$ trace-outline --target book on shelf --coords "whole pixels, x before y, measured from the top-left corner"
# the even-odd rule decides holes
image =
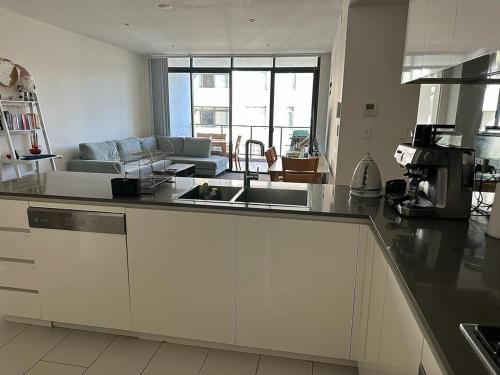
[[[32,130],[41,129],[41,124],[39,114],[35,113],[23,113],[25,114],[12,113],[8,111],[4,111],[4,117],[7,124],[3,124],[3,120],[0,124],[0,130],[5,130],[7,129],[13,131],[23,130],[26,131]]]

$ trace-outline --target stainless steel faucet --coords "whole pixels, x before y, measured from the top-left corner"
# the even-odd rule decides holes
[[[264,156],[264,150],[265,146],[262,142],[250,139],[246,141],[245,146],[245,160],[244,183],[244,190],[246,191],[250,186],[250,181],[253,180],[258,180],[259,176],[258,173],[258,169],[257,168],[257,172],[250,172],[249,169],[249,154],[250,144],[255,144],[260,146],[261,150],[261,155]]]

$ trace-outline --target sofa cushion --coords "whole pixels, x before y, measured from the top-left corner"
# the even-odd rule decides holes
[[[109,161],[116,160],[116,143],[113,141],[104,141],[106,142],[92,143],[82,143],[79,145],[80,155],[81,159],[86,160],[94,160]]]
[[[173,156],[172,159],[174,163],[191,164],[195,164],[197,169],[201,169],[216,170],[222,168],[226,169],[228,162],[228,158],[219,156],[211,156],[207,158],[201,158],[182,156]]]
[[[156,137],[154,136],[149,136],[151,137],[140,138],[141,145],[142,151],[147,152],[153,152],[158,150],[158,146],[157,144]]]
[[[178,137],[156,136],[157,144],[159,150],[173,155],[182,155],[184,147],[184,138]]]
[[[184,148],[182,156],[189,157],[195,157],[206,158],[210,156],[211,150],[211,145],[212,141],[210,139],[202,138],[186,137],[184,140]]]
[[[141,144],[138,138],[127,138],[120,141],[117,141],[117,149],[119,153],[122,158],[127,156],[134,155],[141,155],[142,151]]]

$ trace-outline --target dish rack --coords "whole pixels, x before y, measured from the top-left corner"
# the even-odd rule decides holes
[[[137,138],[127,138],[117,142],[111,159],[121,164],[115,163],[114,166],[118,174],[122,174],[125,179],[134,178],[140,181],[141,194],[153,194],[162,184],[175,181],[175,175],[167,170],[167,161],[171,162],[166,158],[174,153],[155,150],[151,150],[140,140],[141,151],[131,150],[127,148],[131,140],[137,141]],[[117,167],[122,164],[123,172]],[[172,150],[175,148],[172,143]]]

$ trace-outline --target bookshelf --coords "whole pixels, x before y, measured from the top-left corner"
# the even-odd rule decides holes
[[[0,162],[0,180],[4,180],[3,165],[9,165],[13,166],[17,178],[39,171],[39,162],[49,162],[53,171],[56,171],[56,167],[55,160],[62,157],[53,154],[45,124],[36,93],[33,96],[34,100],[29,101],[19,100],[0,100],[0,137],[5,137],[7,145],[8,152],[13,158],[9,159],[2,155]],[[45,154],[52,156],[34,160],[24,160],[20,153],[20,159],[15,159],[15,154],[16,150],[13,141],[13,137],[30,135],[34,133],[41,133],[43,140],[42,148]],[[28,165],[32,170],[26,170],[20,167]]]

